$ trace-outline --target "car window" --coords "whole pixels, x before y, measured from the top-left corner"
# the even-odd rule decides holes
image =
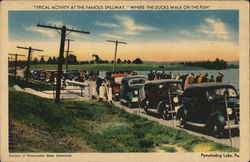
[[[170,83],[168,86],[168,87],[170,90],[171,91],[182,90],[182,86],[181,83]]]
[[[117,84],[121,84],[122,82],[123,77],[116,77],[118,78],[114,78],[115,83]],[[123,84],[124,84],[124,83],[123,82]]]
[[[204,96],[203,91],[203,89],[199,88],[191,88],[193,89],[188,89],[184,92],[184,96],[188,98],[199,99],[197,98],[202,98]]]
[[[145,79],[131,79],[133,80],[129,80],[129,84],[130,86],[139,85],[144,85],[145,83]]]
[[[228,97],[237,97],[237,91],[236,93],[235,89],[231,88],[215,88],[213,89],[209,89],[207,92],[207,94],[210,99],[217,98],[224,98],[226,94]]]
[[[191,98],[202,98],[204,96],[203,93],[202,89],[200,88],[198,89],[196,89],[193,93],[193,97]]]

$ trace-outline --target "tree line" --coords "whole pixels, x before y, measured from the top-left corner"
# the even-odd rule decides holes
[[[87,61],[78,61],[76,56],[72,54],[71,53],[68,57],[68,64],[106,64],[110,63],[113,64],[113,60],[111,61],[98,59]],[[39,61],[36,57],[30,62],[35,65],[38,64],[57,64],[58,62],[58,57],[52,56],[54,57],[48,57],[48,60],[46,61],[43,56],[42,56]],[[116,62],[118,63],[116,64],[143,64],[143,62],[140,58],[136,58],[136,59],[132,61],[128,59],[128,60],[126,59],[122,61],[119,57]],[[66,60],[64,57],[64,62],[65,64]]]
[[[202,67],[206,69],[227,69],[228,67],[228,66],[227,62],[222,59],[217,58],[213,61],[205,61],[189,62],[181,62],[180,64],[188,66],[197,67]]]

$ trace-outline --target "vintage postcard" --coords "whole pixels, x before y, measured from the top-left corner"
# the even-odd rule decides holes
[[[0,119],[1,123],[1,161],[139,161],[249,161],[249,3],[245,1],[120,1],[7,1],[0,3],[1,31],[0,55],[1,75]]]

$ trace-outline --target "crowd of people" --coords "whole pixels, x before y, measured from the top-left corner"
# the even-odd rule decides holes
[[[148,80],[168,79],[174,79],[182,81],[183,89],[185,89],[191,84],[201,83],[212,82],[222,82],[222,80],[224,76],[221,72],[218,72],[217,76],[212,75],[209,77],[208,78],[208,73],[201,73],[198,75],[193,74],[195,73],[187,74],[175,74],[177,75],[170,73],[172,72],[167,73],[164,71],[150,71],[150,73],[148,75]]]
[[[224,75],[220,72],[218,72],[217,76],[212,75],[208,76],[208,73],[201,73],[197,75],[193,74],[195,73],[187,74],[172,74],[171,72],[167,73],[163,72],[165,71],[158,72],[160,71],[151,71],[148,75],[148,80],[170,79],[180,80],[182,83],[183,89],[186,89],[189,85],[198,83],[217,82],[222,82]],[[98,76],[93,80],[95,83],[95,87],[96,89],[94,90],[97,95],[101,99],[107,100],[105,99],[112,100],[112,85],[110,81],[111,80],[100,78],[102,77]]]

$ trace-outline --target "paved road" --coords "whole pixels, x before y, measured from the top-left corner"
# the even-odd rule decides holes
[[[159,119],[157,115],[155,112],[151,112],[148,114],[145,113],[143,109],[137,108],[129,108],[125,106],[120,104],[119,102],[116,102],[113,104],[123,109],[128,112],[139,115],[140,116],[159,123],[166,126],[173,127],[176,129],[183,130],[189,133],[190,134],[201,137],[203,137],[209,140],[223,144],[230,146],[231,146],[231,143],[229,138],[223,138],[221,139],[215,138],[206,134],[205,131],[200,128],[189,126],[186,128],[185,129],[178,127],[178,122],[174,120],[164,120],[160,118]],[[239,148],[240,146],[240,139],[237,133],[233,133],[233,136],[232,141],[233,147]]]

